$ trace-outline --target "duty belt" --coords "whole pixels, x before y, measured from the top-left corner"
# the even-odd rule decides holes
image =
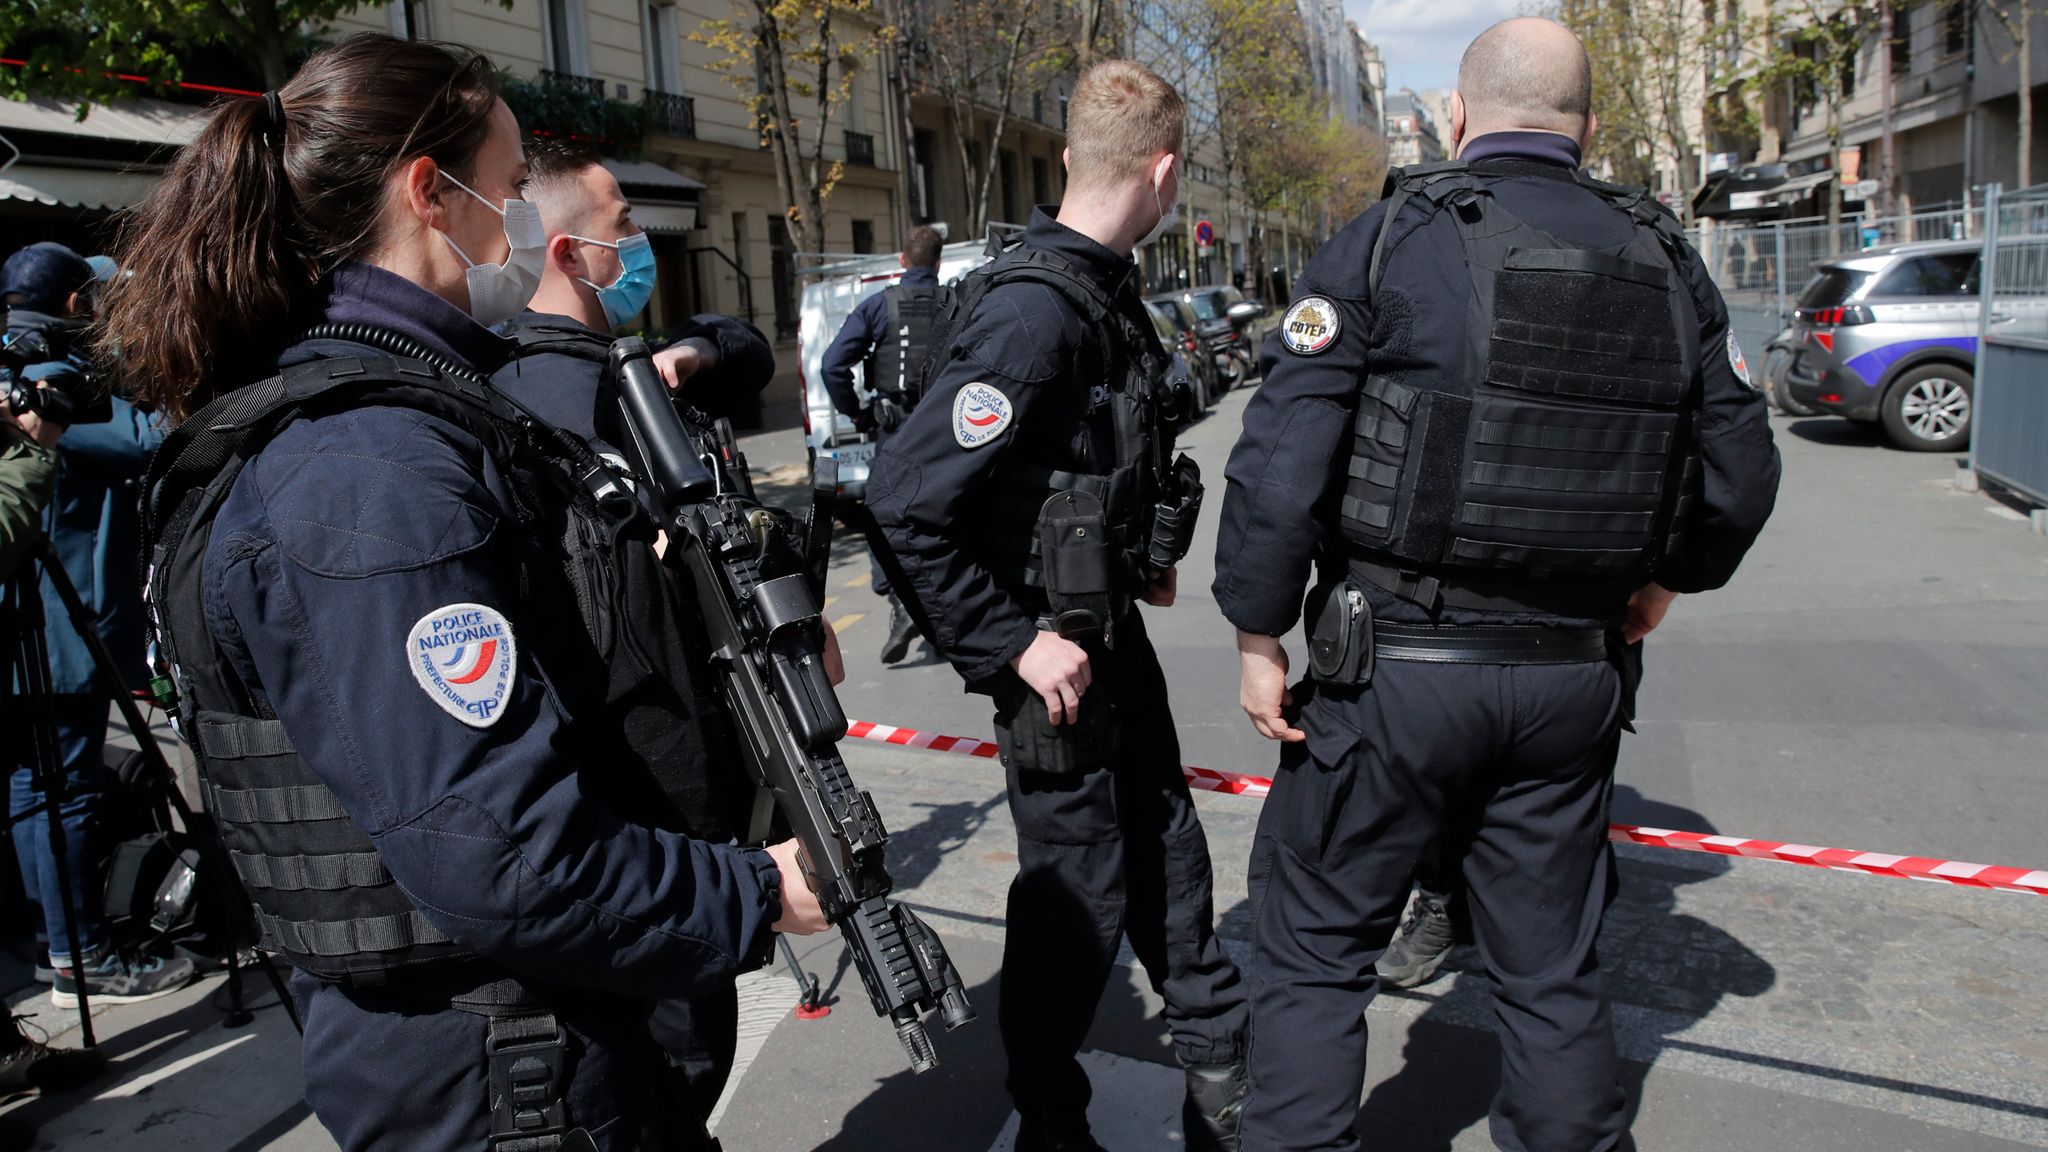
[[[1608,660],[1607,635],[1599,629],[1488,625],[1423,625],[1378,621],[1374,623],[1373,648],[1377,659],[1437,663],[1508,665],[1547,665],[1598,662]]]

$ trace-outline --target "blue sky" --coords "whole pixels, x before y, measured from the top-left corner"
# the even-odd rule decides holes
[[[1458,58],[1472,38],[1494,22],[1519,14],[1529,0],[1344,0],[1347,15],[1380,50],[1387,67],[1389,91],[1409,86],[1417,90],[1454,87]]]

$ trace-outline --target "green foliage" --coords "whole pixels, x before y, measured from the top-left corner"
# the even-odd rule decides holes
[[[593,146],[608,155],[631,159],[639,155],[647,128],[648,112],[643,102],[622,101],[501,72],[500,81],[502,97],[526,132],[539,137],[564,138]]]

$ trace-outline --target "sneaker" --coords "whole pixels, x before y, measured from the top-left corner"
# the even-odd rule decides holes
[[[891,600],[891,619],[890,632],[880,656],[883,664],[895,664],[905,658],[916,635],[913,621],[901,602],[892,595]]]
[[[86,993],[91,1002],[117,1004],[145,1001],[179,991],[196,977],[196,967],[187,959],[165,959],[138,953],[110,951],[87,960],[83,967]],[[61,967],[56,970],[51,996],[52,1004],[60,1008],[76,1008],[78,1000],[76,979],[73,967]]]
[[[1457,934],[1453,920],[1442,898],[1426,892],[1418,892],[1409,914],[1395,939],[1377,962],[1376,969],[1382,981],[1398,988],[1412,988],[1428,982],[1444,963],[1455,944]]]
[[[96,1049],[55,1048],[22,1035],[20,1046],[10,1053],[0,1054],[0,1097],[17,1095],[37,1091],[47,1094],[66,1090],[94,1079],[105,1069],[105,1056]]]
[[[46,951],[42,951],[33,968],[33,978],[37,983],[50,984],[54,983],[55,975],[55,968]]]
[[[1186,1068],[1187,1093],[1182,1107],[1182,1122],[1187,1148],[1192,1152],[1236,1152],[1239,1148],[1239,1125],[1244,1102],[1249,1090],[1247,1067],[1243,1062],[1217,1065],[1191,1065]]]

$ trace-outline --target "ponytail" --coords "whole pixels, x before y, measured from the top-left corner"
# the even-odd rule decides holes
[[[117,252],[126,276],[110,290],[99,342],[131,394],[180,422],[222,392],[268,374],[291,337],[314,322],[317,281],[339,263],[363,255],[377,242],[390,176],[413,159],[427,155],[449,170],[466,171],[483,139],[497,98],[496,75],[487,58],[466,49],[364,33],[317,53],[278,93],[224,102],[195,141],[182,149],[152,194],[123,221]]]

